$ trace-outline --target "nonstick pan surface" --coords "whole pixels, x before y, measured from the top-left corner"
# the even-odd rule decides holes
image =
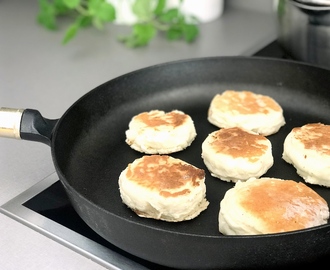
[[[154,263],[170,267],[192,269],[227,269],[277,267],[278,266],[317,261],[330,254],[330,228],[329,224],[305,230],[278,234],[250,236],[224,236],[218,232],[218,220],[219,204],[226,191],[234,185],[212,177],[201,159],[201,144],[210,132],[218,129],[207,121],[207,113],[210,102],[215,94],[228,90],[247,90],[271,96],[283,107],[286,124],[278,133],[268,137],[272,143],[274,159],[274,165],[266,174],[266,176],[303,181],[296,173],[295,169],[281,159],[284,139],[293,127],[315,122],[330,124],[330,71],[309,65],[302,64],[292,61],[245,57],[213,57],[168,63],[151,67],[127,74],[105,83],[88,93],[71,106],[58,122],[52,140],[52,154],[56,169],[75,209],[90,227],[111,243],[136,256]],[[143,155],[130,148],[125,142],[125,135],[130,119],[138,113],[154,109],[169,111],[175,109],[181,110],[190,115],[194,121],[198,135],[190,147],[172,155],[205,170],[206,174],[207,198],[211,205],[194,220],[177,223],[172,223],[139,217],[123,204],[119,196],[118,177],[127,165]],[[317,192],[330,204],[330,188],[309,185]]]

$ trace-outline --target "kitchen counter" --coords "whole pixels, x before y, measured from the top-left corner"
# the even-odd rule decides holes
[[[102,83],[125,73],[148,66],[170,61],[197,57],[218,56],[251,55],[276,38],[276,19],[272,9],[271,1],[251,1],[252,7],[243,6],[244,0],[227,3],[223,14],[218,20],[200,25],[200,35],[194,44],[187,44],[183,42],[169,42],[158,36],[147,48],[129,49],[116,41],[116,37],[129,31],[127,26],[111,25],[101,32],[91,28],[80,32],[74,40],[65,46],[61,45],[63,31],[55,32],[46,31],[36,23],[36,15],[38,11],[38,1],[1,0],[0,5],[0,107],[33,108],[39,110],[46,118],[59,118],[78,98]],[[0,213],[0,253],[1,269],[81,269],[105,269],[104,267],[5,215]],[[53,173],[55,169],[51,159],[50,148],[40,143],[0,138],[0,206]]]

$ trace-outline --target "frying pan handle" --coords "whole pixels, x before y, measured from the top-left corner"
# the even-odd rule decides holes
[[[58,120],[52,120],[45,118],[41,115],[39,111],[30,109],[22,109],[4,108],[0,108],[0,137],[12,138],[40,142],[50,145],[52,136],[53,130]]]

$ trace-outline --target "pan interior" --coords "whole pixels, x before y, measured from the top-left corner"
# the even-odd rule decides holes
[[[94,204],[112,214],[129,221],[163,230],[187,234],[217,237],[221,236],[218,230],[218,220],[219,204],[225,192],[235,184],[222,181],[211,176],[201,159],[201,144],[210,132],[218,129],[207,121],[207,113],[210,102],[214,95],[228,89],[235,90],[248,90],[273,97],[283,107],[286,124],[279,132],[268,137],[273,145],[274,165],[264,176],[302,181],[293,167],[282,160],[283,143],[286,136],[294,127],[314,122],[330,123],[330,100],[326,89],[330,82],[329,76],[320,76],[320,70],[289,62],[264,59],[236,58],[211,58],[157,66],[125,75],[98,87],[76,102],[63,117],[58,128],[54,145],[54,154],[59,170],[69,185]],[[122,170],[135,159],[144,155],[133,150],[125,142],[125,132],[132,117],[137,114],[152,109],[170,111],[174,109],[182,110],[191,116],[196,126],[197,137],[190,147],[171,156],[182,159],[206,171],[207,198],[210,202],[209,208],[194,220],[177,223],[171,223],[149,219],[140,218],[123,204],[120,198],[118,186],[118,177]],[[309,185],[317,192],[330,204],[330,190],[319,186]]]

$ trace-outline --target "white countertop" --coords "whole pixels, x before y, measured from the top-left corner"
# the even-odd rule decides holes
[[[60,45],[63,32],[49,32],[40,27],[36,22],[36,15],[38,11],[38,1],[1,0],[0,8],[0,107],[27,108],[38,109],[46,118],[59,118],[71,104],[84,94],[102,83],[125,73],[148,66],[169,61],[189,58],[213,56],[251,55],[276,38],[276,17],[271,11],[271,1],[248,0],[255,4],[256,8],[245,8],[238,0],[226,5],[222,17],[215,21],[200,25],[200,36],[194,44],[187,44],[183,42],[169,42],[157,37],[147,48],[129,49],[117,42],[115,37],[129,30],[124,26],[108,26],[103,33],[93,29],[83,30],[72,42],[65,46]],[[81,255],[14,220],[0,213],[0,269],[9,269],[105,269],[105,268]],[[40,181],[55,171],[52,161],[49,147],[40,143],[0,138],[0,206]],[[260,1],[265,8],[260,8]]]

